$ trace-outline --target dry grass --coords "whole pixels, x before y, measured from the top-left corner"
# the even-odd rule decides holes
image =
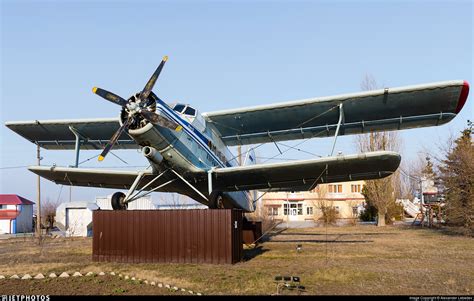
[[[34,241],[21,239],[0,241],[0,274],[6,275],[28,273],[72,272],[78,270],[83,272],[114,271],[136,277],[163,282],[206,294],[273,294],[277,288],[272,279],[277,275],[300,275],[302,285],[306,286],[307,294],[365,294],[426,295],[472,295],[474,291],[474,239],[468,237],[449,235],[437,230],[393,226],[381,228],[370,226],[348,226],[346,227],[326,227],[307,229],[289,229],[271,238],[254,249],[245,250],[245,261],[231,266],[184,264],[145,264],[99,263],[91,262],[92,243],[91,239],[63,239],[47,240],[41,248]],[[300,253],[296,252],[296,244],[302,244],[304,250]]]

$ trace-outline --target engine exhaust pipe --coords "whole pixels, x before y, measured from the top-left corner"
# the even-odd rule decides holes
[[[156,164],[160,164],[163,160],[163,156],[154,148],[153,147],[145,146],[142,150],[142,152],[147,159]]]

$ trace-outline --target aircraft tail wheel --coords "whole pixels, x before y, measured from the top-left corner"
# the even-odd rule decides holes
[[[127,210],[128,204],[123,202],[125,198],[125,194],[121,192],[117,192],[113,194],[111,199],[111,203],[113,210]]]
[[[222,192],[218,191],[213,191],[210,196],[209,204],[209,208],[212,209],[224,209],[224,201]]]

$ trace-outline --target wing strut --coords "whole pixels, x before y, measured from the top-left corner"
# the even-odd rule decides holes
[[[81,141],[87,142],[88,139],[83,135],[76,129],[72,126],[69,126],[69,130],[74,134],[75,138],[75,163],[73,167],[77,168],[79,164],[79,160]]]
[[[334,155],[333,154],[336,143],[340,128],[341,124],[345,123],[344,122],[344,118],[343,103],[340,103],[339,106],[339,118],[336,129],[334,140],[330,156]]]
[[[209,195],[211,194],[213,190],[212,177],[212,172],[214,171],[215,167],[213,167],[209,170],[208,171],[208,189]]]
[[[144,190],[154,182],[157,180],[166,173],[169,169],[166,169],[166,170],[162,172],[142,187],[138,192],[134,193],[135,190],[142,178],[144,174],[144,172],[140,172],[129,190],[123,202],[128,203],[145,196],[156,190],[165,186],[177,179],[174,179],[156,187],[148,192],[144,193],[145,194],[140,195]]]
[[[171,169],[171,171],[177,175],[181,180],[196,192],[207,201],[209,202],[208,198],[204,196],[201,192],[185,179],[178,173],[175,170]]]

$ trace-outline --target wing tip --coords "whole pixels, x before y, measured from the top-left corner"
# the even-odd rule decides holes
[[[467,99],[469,92],[469,83],[465,80],[463,83],[463,85],[458,102],[455,112],[457,114],[461,111],[467,100]]]

